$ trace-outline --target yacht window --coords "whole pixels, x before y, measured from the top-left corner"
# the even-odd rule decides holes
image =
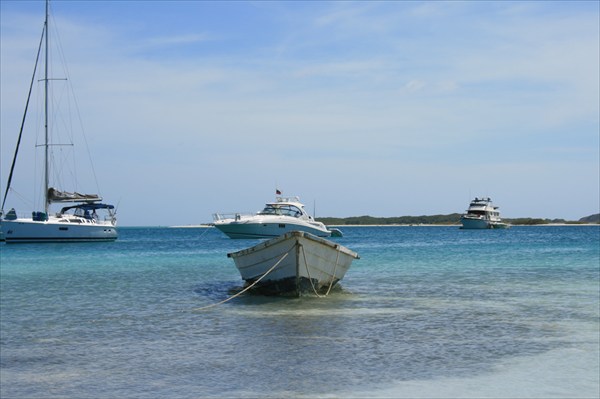
[[[469,214],[480,215],[485,215],[486,212],[485,211],[477,210],[472,210],[468,212]]]

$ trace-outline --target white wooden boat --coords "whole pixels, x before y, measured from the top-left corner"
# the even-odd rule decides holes
[[[292,231],[281,236],[261,243],[249,248],[226,255],[234,260],[236,266],[247,285],[255,285],[252,289],[261,294],[298,296],[305,294],[327,295],[330,291],[344,276],[354,259],[359,259],[359,254],[341,245],[302,231]]]

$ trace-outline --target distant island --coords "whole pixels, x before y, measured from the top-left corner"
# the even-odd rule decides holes
[[[319,217],[317,220],[327,225],[456,225],[460,224],[461,213],[446,214],[448,215],[414,216],[386,217],[381,217],[363,216],[342,218],[328,217]],[[577,221],[570,221],[562,219],[524,218],[503,218],[503,220],[513,225],[536,225],[559,224],[600,224],[600,214],[594,214],[580,219]]]

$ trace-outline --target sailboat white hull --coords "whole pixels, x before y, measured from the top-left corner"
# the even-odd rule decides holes
[[[1,237],[8,243],[62,242],[85,242],[112,241],[116,240],[118,235],[115,226],[109,222],[94,222],[90,221],[82,223],[62,222],[57,219],[51,219],[47,221],[36,221],[29,219],[18,219],[14,220],[1,220]]]

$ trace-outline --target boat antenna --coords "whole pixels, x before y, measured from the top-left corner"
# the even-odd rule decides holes
[[[38,63],[43,41],[44,37],[46,33],[47,27],[46,23],[44,23],[37,54],[33,73],[27,98],[24,112],[14,155],[7,183],[7,185],[3,200],[1,209],[4,210],[4,206],[7,198],[8,193],[10,189],[14,170],[21,141],[27,113],[32,91],[32,88],[35,81],[35,77],[37,70]]]

